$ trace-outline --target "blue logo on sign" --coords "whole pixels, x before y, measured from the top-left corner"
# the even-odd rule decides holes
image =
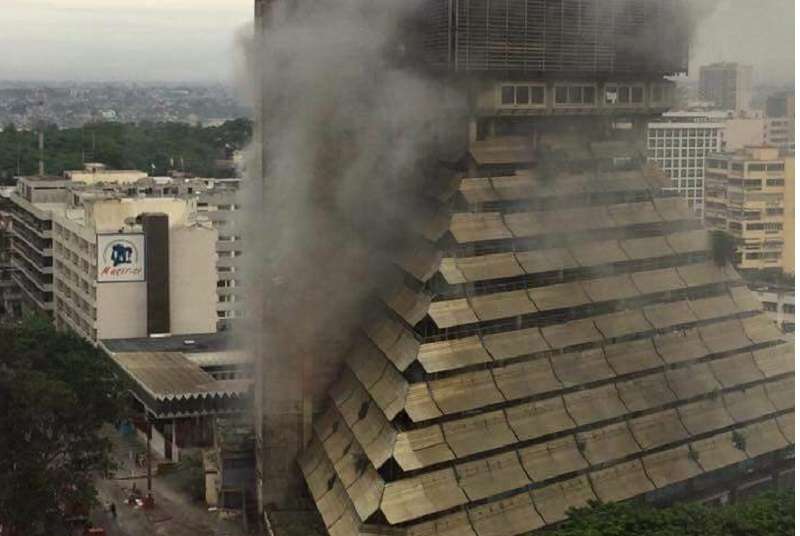
[[[133,248],[128,243],[122,242],[112,244],[111,249],[110,259],[115,267],[121,264],[132,264]]]

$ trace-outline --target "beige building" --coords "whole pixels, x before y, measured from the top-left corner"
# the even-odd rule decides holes
[[[148,300],[148,281],[157,276],[147,270],[148,238],[139,218],[146,213],[166,214],[168,223],[168,277],[162,280],[161,292],[168,293],[169,334],[207,333],[216,331],[216,280],[215,255],[216,233],[207,222],[197,221],[194,200],[175,198],[121,198],[88,191],[73,194],[73,200],[52,211],[54,318],[57,327],[70,328],[90,340],[143,337],[149,335],[148,314],[154,303]],[[109,258],[120,243],[133,249],[133,257],[129,263],[120,264]],[[135,265],[136,273],[121,271],[120,266]]]
[[[198,213],[196,196],[192,186],[180,187],[169,180],[132,179],[141,172],[119,173],[122,182],[108,182],[115,173],[106,171],[106,178],[93,183],[72,180],[83,173],[67,172],[73,179],[58,177],[21,177],[10,197],[11,232],[11,276],[22,294],[24,310],[50,316],[59,327],[72,329],[89,340],[142,337],[155,333],[215,333],[217,321],[217,232],[206,218]],[[145,230],[145,215],[152,221],[163,221]],[[160,314],[157,323],[151,318],[156,311]],[[153,239],[145,238],[151,230]]]
[[[776,147],[748,147],[738,152],[709,155],[707,159],[705,203],[705,221],[713,227],[724,231],[737,240],[736,264],[742,270],[756,270],[777,269],[794,272],[793,251],[785,252],[785,244],[793,240],[793,215],[786,221],[786,213],[793,211],[793,200],[788,200],[787,191],[793,191],[793,186],[787,187],[787,183],[793,182],[793,158],[784,157]],[[783,258],[788,253],[790,258]]]
[[[8,213],[12,221],[11,264],[7,274],[23,299],[23,310],[53,316],[53,258],[52,219],[57,212],[66,226],[75,218],[85,220],[82,202],[91,204],[97,212],[89,216],[96,219],[100,228],[122,226],[120,218],[135,217],[127,212],[134,200],[154,199],[143,203],[158,203],[167,200],[182,200],[190,206],[188,219],[195,222],[202,220],[215,231],[216,287],[215,291],[216,329],[229,329],[233,320],[242,316],[241,288],[238,283],[241,249],[240,238],[235,229],[236,194],[239,178],[218,179],[151,177],[140,171],[108,170],[100,164],[87,164],[85,170],[66,172],[63,177],[21,177],[8,196]],[[102,198],[119,200],[115,209],[93,203]]]
[[[750,146],[758,146],[767,144],[767,125],[766,120],[762,117],[754,117],[733,117],[728,119],[724,122],[725,127],[722,134],[723,138],[723,150],[728,152],[740,150]]]
[[[217,272],[218,276],[217,291],[218,300],[217,307],[218,329],[222,330],[229,329],[237,319],[243,318],[245,309],[240,279],[241,275],[240,270],[242,250],[241,233],[238,227],[237,217],[240,201],[238,197],[240,178],[225,178],[223,179],[202,179],[206,186],[198,196],[198,211],[207,217],[218,233],[217,252]]]

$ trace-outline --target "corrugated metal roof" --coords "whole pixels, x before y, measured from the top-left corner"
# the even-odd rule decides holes
[[[216,380],[185,356],[177,352],[120,352],[111,355],[111,359],[134,381],[156,400],[191,399],[242,395],[248,393],[252,380],[230,380],[224,381]]]

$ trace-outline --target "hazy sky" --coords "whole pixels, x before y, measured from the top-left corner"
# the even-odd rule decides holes
[[[230,82],[233,75],[235,33],[252,20],[253,0],[0,0],[0,79],[73,80],[211,81]],[[688,0],[693,4],[712,3],[716,6],[700,23],[691,62],[693,73],[701,63],[729,60],[754,64],[756,79],[778,82],[788,82],[794,79],[794,0]]]

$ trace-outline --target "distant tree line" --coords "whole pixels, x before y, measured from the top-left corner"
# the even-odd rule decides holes
[[[44,128],[45,144],[44,158],[46,174],[60,175],[66,170],[81,169],[84,162],[101,162],[114,169],[137,169],[162,176],[172,169],[192,173],[198,176],[214,177],[231,174],[217,168],[214,161],[226,158],[226,152],[243,148],[251,138],[252,122],[247,119],[235,119],[218,126],[205,127],[180,123],[125,123],[105,122],[89,123],[80,128],[60,129],[53,125]],[[37,173],[39,157],[37,132],[17,130],[13,125],[6,125],[0,133],[0,179],[7,181],[15,175],[31,175]]]

